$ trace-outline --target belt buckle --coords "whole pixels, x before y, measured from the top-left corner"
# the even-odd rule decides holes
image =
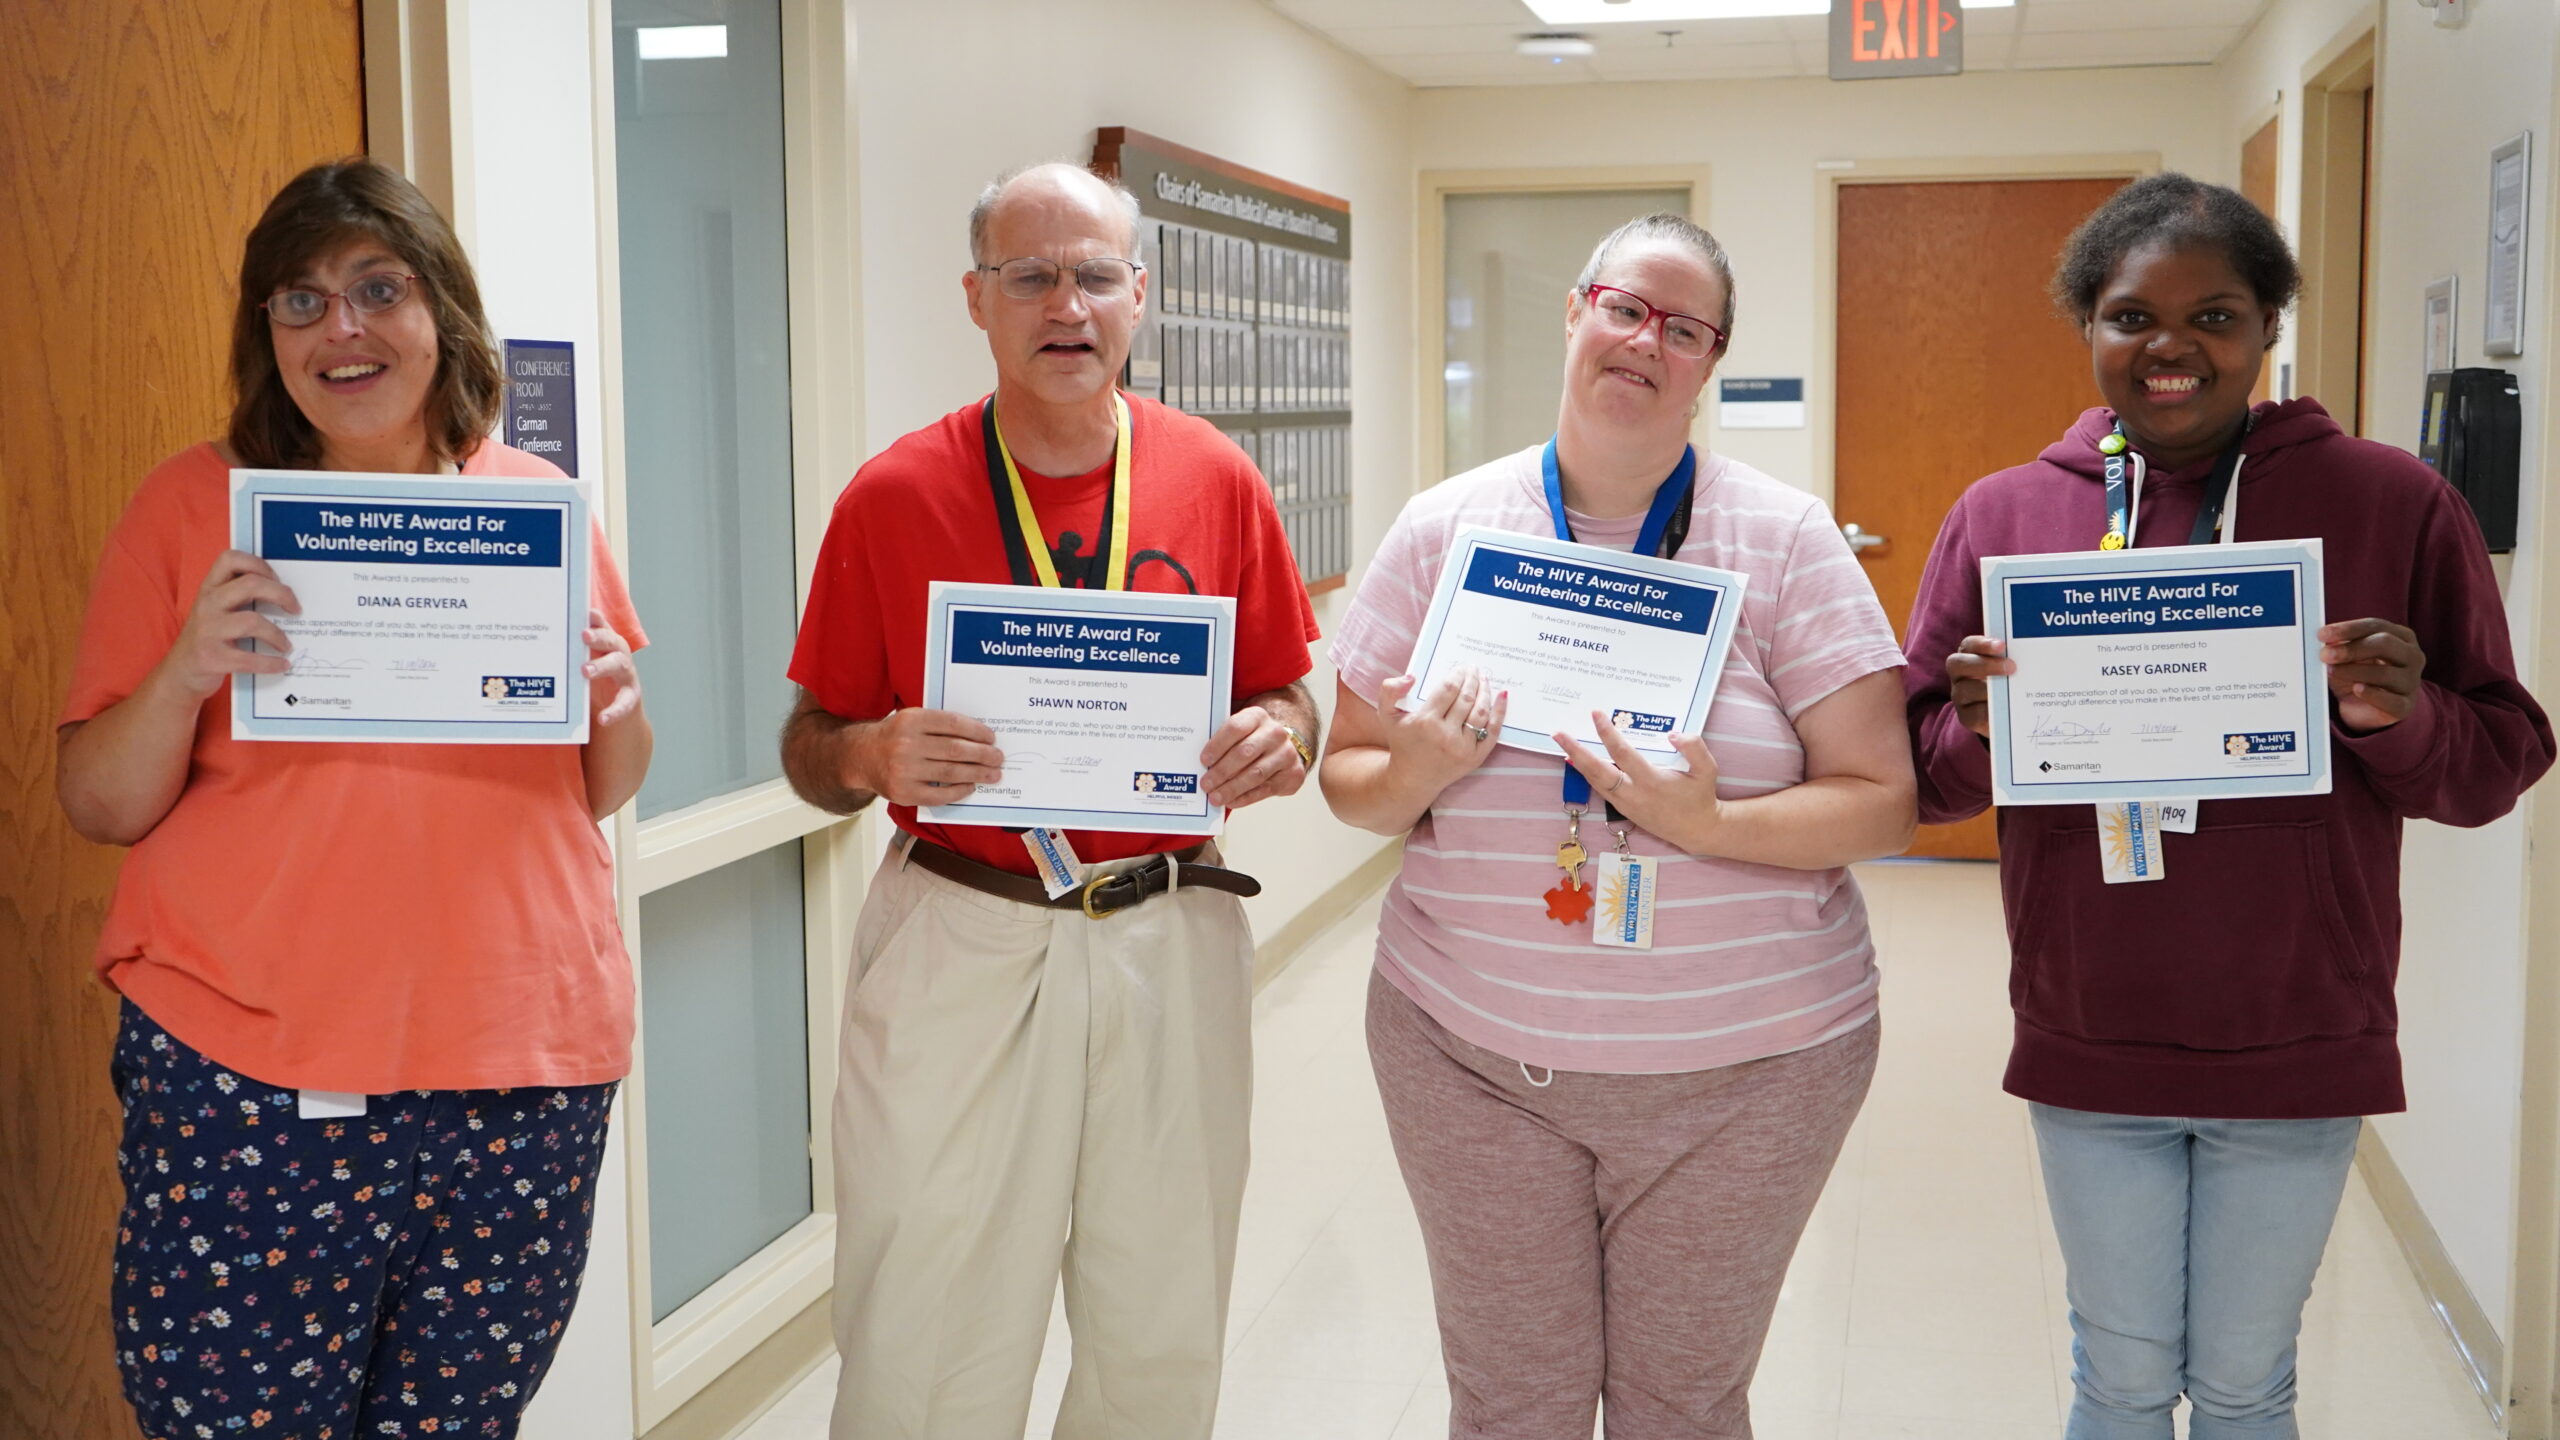
[[[1098,894],[1102,887],[1114,879],[1120,878],[1117,874],[1107,872],[1097,875],[1084,886],[1081,895],[1081,905],[1083,913],[1088,919],[1099,920],[1117,911],[1118,905],[1109,910],[1100,910],[1096,908]]]

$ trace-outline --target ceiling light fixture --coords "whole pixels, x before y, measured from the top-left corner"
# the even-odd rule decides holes
[[[1569,25],[1761,18],[1827,15],[1831,9],[1831,0],[1523,0],[1541,23],[1559,26]],[[1961,0],[1962,9],[2013,8],[2017,0]]]
[[[1520,36],[1516,49],[1520,55],[1535,58],[1546,58],[1558,63],[1567,58],[1578,58],[1592,55],[1596,48],[1590,40],[1581,35],[1568,33],[1539,33]]]

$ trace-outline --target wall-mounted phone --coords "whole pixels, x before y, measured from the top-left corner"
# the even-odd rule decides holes
[[[2521,410],[2518,378],[2509,371],[2483,367],[2468,367],[2428,374],[2419,457],[2441,473],[2469,503],[2491,552],[2510,553],[2516,544],[2520,475]]]

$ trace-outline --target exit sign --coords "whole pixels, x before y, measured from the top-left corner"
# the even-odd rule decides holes
[[[1963,26],[1959,0],[1834,0],[1830,10],[1830,77],[1837,80],[1962,74]]]

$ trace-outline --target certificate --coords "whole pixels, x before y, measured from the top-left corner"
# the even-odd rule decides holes
[[[1986,558],[1982,562],[1985,613],[1992,635],[2006,641],[2018,674],[1989,681],[1994,804],[2009,805],[2326,794],[2331,787],[2326,675],[2317,634],[2323,623],[2322,551],[2315,540]]]
[[[1749,580],[1744,574],[1472,525],[1458,530],[1407,669],[1418,679],[1404,706],[1411,709],[1460,667],[1476,667],[1494,688],[1511,691],[1500,743],[1548,754],[1563,753],[1551,736],[1558,731],[1597,747],[1591,711],[1607,711],[1626,738],[1660,764],[1686,770],[1669,736],[1700,733],[1726,658]]]
[[[300,605],[300,614],[264,611],[293,641],[287,673],[234,677],[231,734],[242,740],[580,744],[588,739],[585,628],[589,599],[588,491],[584,483],[240,469],[231,472],[232,545],[266,560]]]
[[[930,586],[924,705],[967,715],[990,726],[1005,757],[1001,781],[978,787],[958,803],[920,807],[919,818],[935,823],[1175,834],[1213,834],[1225,814],[1203,794],[1202,749],[1230,715],[1235,608],[1232,598],[936,582]]]

